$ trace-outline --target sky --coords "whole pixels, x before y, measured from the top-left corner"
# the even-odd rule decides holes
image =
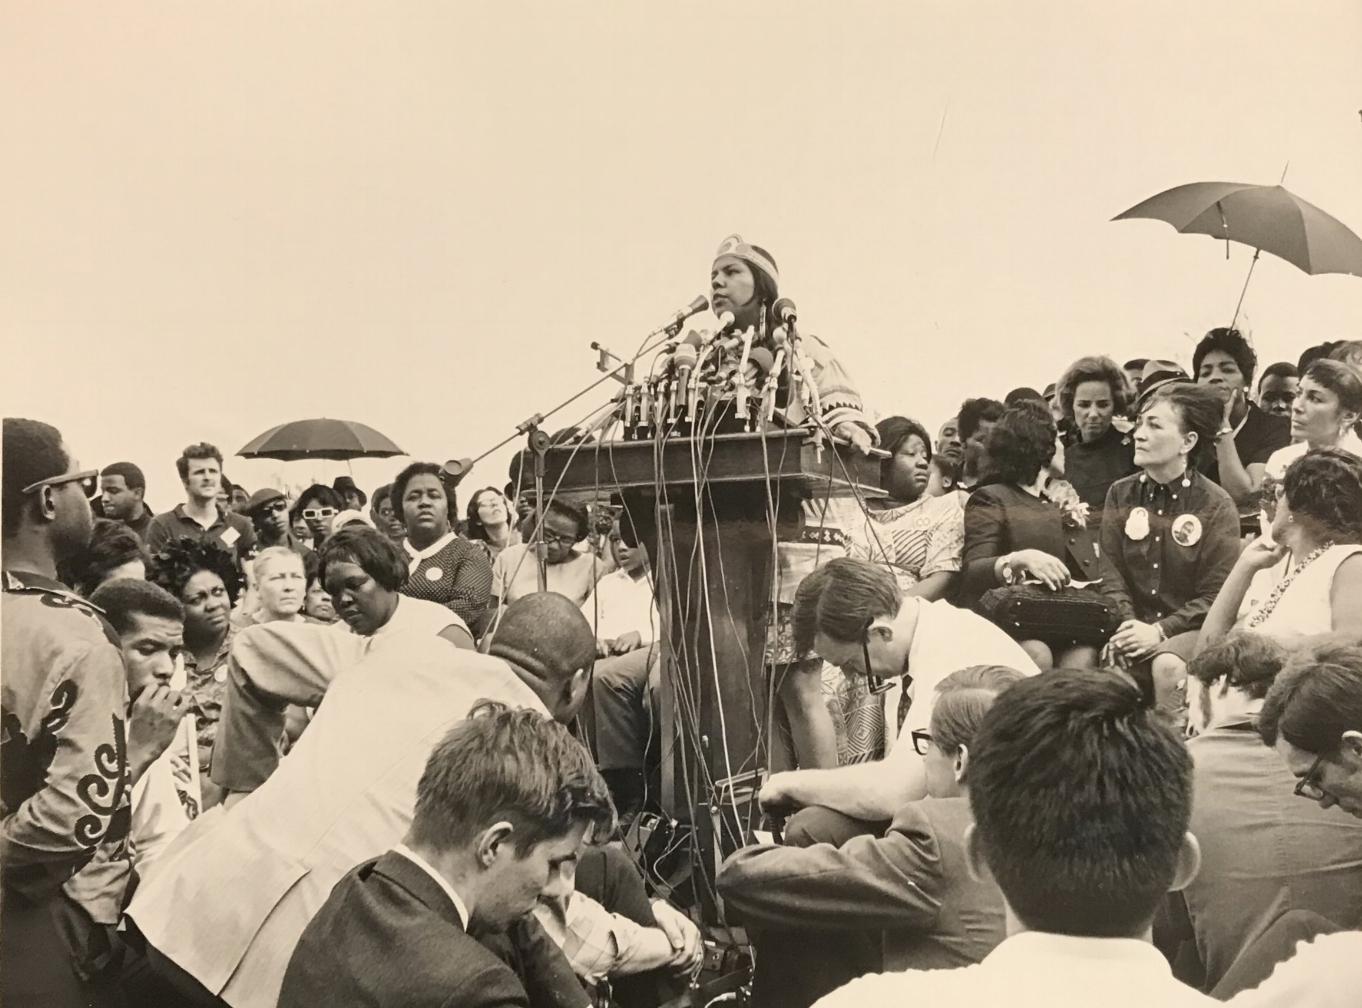
[[[1067,3],[775,2],[653,4],[294,2],[69,4],[10,1],[0,21],[0,335],[4,412],[55,422],[83,464],[138,461],[157,508],[181,499],[173,461],[189,441],[218,443],[237,483],[330,481],[345,464],[248,462],[230,457],[251,437],[282,421],[321,415],[368,422],[422,460],[476,456],[596,378],[593,339],[622,353],[706,287],[714,248],[735,231],[773,252],[805,332],[818,333],[847,365],[876,415],[907,414],[934,428],[966,397],[1042,386],[1083,353],[1189,358],[1197,337],[1233,316],[1252,251],[1148,222],[1109,219],[1157,191],[1196,180],[1279,182],[1362,233],[1362,3]],[[1242,314],[1264,365],[1325,339],[1362,337],[1362,277],[1308,275],[1266,255],[1253,275]],[[469,485],[503,484],[510,448],[477,465]],[[388,481],[404,460],[354,463],[362,487]],[[603,390],[546,423],[552,430],[579,419],[609,394]]]

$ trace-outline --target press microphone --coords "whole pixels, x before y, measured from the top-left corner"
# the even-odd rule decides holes
[[[774,358],[771,352],[763,347],[755,347],[751,351],[745,368],[743,372],[743,379],[755,385],[765,376],[770,373],[774,365]]]
[[[771,314],[783,325],[792,325],[797,319],[797,308],[791,299],[782,297],[771,306]]]
[[[689,336],[687,341],[682,343],[671,356],[671,367],[675,374],[678,385],[684,386],[687,382],[690,374],[697,362],[698,355],[696,346],[690,343]]]
[[[687,319],[694,315],[706,310],[710,307],[708,298],[702,295],[696,298],[686,306],[674,312],[669,321],[654,332],[663,332],[674,327],[678,327]]]

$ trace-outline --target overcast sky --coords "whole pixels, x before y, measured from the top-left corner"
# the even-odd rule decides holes
[[[5,413],[54,421],[87,466],[128,458],[144,466],[158,508],[181,498],[172,463],[184,443],[209,439],[230,453],[276,422],[318,414],[366,421],[428,460],[475,455],[594,378],[592,339],[622,351],[706,287],[714,248],[732,231],[771,249],[806,330],[822,335],[851,369],[876,413],[915,415],[933,428],[966,396],[1042,385],[1083,352],[1188,358],[1196,337],[1231,317],[1252,252],[1145,221],[1110,223],[1110,217],[1159,190],[1199,179],[1276,184],[1288,162],[1287,187],[1362,232],[1362,3],[792,3],[331,3],[6,3],[0,33],[0,305]],[[1265,364],[1326,338],[1362,337],[1362,278],[1311,276],[1266,256],[1256,270],[1244,310]],[[227,473],[248,485],[342,472],[335,464],[289,466],[228,460]],[[364,487],[388,480],[395,464],[363,461],[354,470]],[[478,467],[473,484],[505,482],[506,451]],[[549,427],[580,418],[586,399]]]

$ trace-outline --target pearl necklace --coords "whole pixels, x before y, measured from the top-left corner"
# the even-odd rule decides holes
[[[1266,621],[1296,577],[1309,565],[1334,546],[1334,542],[1330,541],[1317,548],[1302,559],[1276,586],[1263,604],[1247,623],[1247,628],[1254,628]]]

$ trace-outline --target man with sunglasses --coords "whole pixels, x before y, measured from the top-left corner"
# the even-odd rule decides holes
[[[127,687],[117,639],[96,608],[75,595],[57,580],[57,565],[88,545],[92,528],[91,500],[99,494],[99,472],[79,469],[55,428],[35,420],[3,419],[3,651],[3,666],[0,824],[0,1003],[8,1005],[103,1005],[110,992],[98,981],[90,918],[62,888],[98,852],[104,860],[125,859],[130,813],[125,719]]]
[[[786,829],[801,842],[841,842],[858,833],[875,832],[905,805],[926,795],[924,762],[908,742],[911,731],[928,731],[936,685],[954,670],[975,665],[1001,665],[1031,676],[1039,670],[1017,643],[985,618],[947,603],[903,595],[892,575],[881,566],[855,559],[839,557],[806,577],[797,590],[793,620],[796,648],[802,653],[815,652],[850,676],[869,676],[871,692],[885,694],[886,738],[891,740],[885,759],[828,769],[795,770],[772,775],[759,793],[762,806],[774,810],[806,809]]]
[[[1293,793],[1328,809],[1335,805],[1356,818],[1362,818],[1362,639],[1355,637],[1327,637],[1314,639],[1297,651],[1269,690],[1258,719],[1258,732],[1266,744],[1274,747],[1298,780]]]
[[[288,502],[283,492],[274,488],[264,488],[254,492],[242,513],[251,520],[256,536],[256,546],[259,551],[276,545],[291,549],[305,559],[315,552],[296,540],[292,532]]]
[[[186,493],[186,501],[170,511],[155,516],[147,530],[146,544],[153,555],[169,542],[182,537],[189,537],[201,541],[212,541],[230,553],[240,569],[255,550],[255,535],[250,520],[218,505],[218,496],[222,483],[222,455],[216,447],[205,442],[187,446],[175,464]]]

